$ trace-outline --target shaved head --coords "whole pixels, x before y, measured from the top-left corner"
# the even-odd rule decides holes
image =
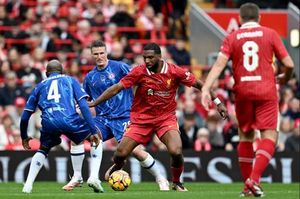
[[[46,67],[46,75],[48,76],[53,73],[57,73],[62,74],[63,70],[62,64],[57,60],[53,60],[49,61],[49,62]]]

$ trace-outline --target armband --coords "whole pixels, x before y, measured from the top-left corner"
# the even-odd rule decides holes
[[[216,106],[217,104],[217,106],[222,103],[219,98],[215,98],[213,101]]]

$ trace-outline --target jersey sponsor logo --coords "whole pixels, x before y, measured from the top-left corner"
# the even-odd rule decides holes
[[[261,81],[262,79],[262,77],[260,76],[244,76],[240,78],[242,79],[241,80],[242,82],[247,81]]]
[[[263,32],[261,31],[256,31],[252,32],[248,32],[238,33],[236,36],[236,37],[238,40],[244,38],[248,38],[261,37],[263,36]]]

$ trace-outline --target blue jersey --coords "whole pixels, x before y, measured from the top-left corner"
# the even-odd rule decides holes
[[[53,123],[55,120],[58,124],[61,121],[67,122],[73,120],[76,118],[80,117],[76,110],[76,102],[83,98],[88,96],[80,85],[78,81],[73,78],[69,76],[54,73],[48,78],[39,83],[33,91],[30,96],[24,110],[34,112],[37,106],[41,110],[42,114],[42,124],[47,121],[51,121]]]
[[[114,84],[118,83],[121,79],[129,73],[129,66],[122,62],[117,61],[109,60],[107,65],[104,69],[100,70],[96,67],[88,73],[84,81],[84,88],[87,93],[94,101],[98,97],[108,88]],[[108,119],[129,118],[133,97],[133,92],[131,88],[127,89],[124,89],[115,96],[103,103],[95,107],[96,111],[97,117],[100,116]]]

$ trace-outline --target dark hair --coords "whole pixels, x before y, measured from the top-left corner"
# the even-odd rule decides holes
[[[253,20],[257,22],[259,19],[259,8],[256,4],[252,3],[246,3],[242,5],[241,4],[240,11],[240,16],[244,22],[250,21],[254,21]]]
[[[161,50],[159,45],[155,43],[149,43],[145,45],[143,49],[144,51],[147,50],[154,50],[155,54],[157,54],[161,55]]]
[[[91,49],[95,47],[105,47],[106,49],[106,46],[104,42],[100,40],[96,40],[92,41],[92,42],[90,46],[90,50]]]

